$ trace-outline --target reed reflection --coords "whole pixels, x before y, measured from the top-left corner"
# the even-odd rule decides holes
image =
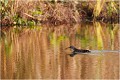
[[[119,77],[118,72],[119,74],[119,64],[118,62],[119,58],[119,54],[117,53],[110,53],[112,52],[106,53],[101,53],[97,55],[85,55],[79,54],[73,57],[68,56],[71,52],[69,49],[65,50],[65,48],[71,46],[69,45],[73,45],[80,49],[95,50],[119,50],[119,38],[118,34],[119,26],[118,24],[114,25],[110,25],[113,27],[109,29],[109,25],[105,24],[101,24],[97,22],[94,24],[82,24],[71,26],[63,25],[55,27],[52,26],[50,27],[43,25],[41,28],[41,26],[29,28],[20,29],[14,28],[10,29],[9,32],[3,31],[3,32],[5,36],[1,41],[2,46],[0,47],[2,48],[1,52],[1,71],[2,79],[13,79],[11,78],[18,79],[27,79],[31,78],[36,79],[118,79]]]

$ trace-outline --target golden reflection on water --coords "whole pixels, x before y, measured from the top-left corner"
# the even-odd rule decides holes
[[[30,78],[37,79],[118,79],[119,77],[119,54],[117,53],[109,53],[111,52],[104,53],[100,53],[96,55],[92,55],[86,54],[87,55],[78,54],[73,57],[71,57],[66,54],[70,54],[71,52],[69,49],[65,50],[65,48],[71,46],[69,45],[73,45],[79,48],[94,50],[119,50],[119,42],[118,29],[119,25],[110,25],[110,26],[105,24],[95,23],[95,25],[91,24],[83,24],[71,26],[64,25],[53,27],[54,26],[49,27],[45,26],[40,27],[42,26],[27,28],[13,28],[6,32],[3,31],[4,35],[5,34],[2,38],[2,43],[1,41],[2,46],[1,53],[1,77],[4,79],[14,79],[12,78],[19,79],[26,79]]]

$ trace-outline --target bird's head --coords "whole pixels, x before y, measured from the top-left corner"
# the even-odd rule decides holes
[[[68,48],[75,50],[73,49],[77,49],[73,46],[71,46],[65,49],[69,49]]]

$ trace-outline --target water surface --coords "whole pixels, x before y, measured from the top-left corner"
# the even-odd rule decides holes
[[[73,26],[64,25],[58,26],[47,26],[43,25],[41,26],[35,26],[27,27],[29,26],[21,27],[11,27],[8,31],[2,30],[1,47],[1,77],[4,79],[13,79],[11,78],[20,79],[30,79],[28,78],[35,79],[118,79],[119,77],[119,52],[106,52],[100,50],[103,50],[118,51],[120,42],[119,39],[120,39],[119,32],[120,34],[119,25],[117,24],[102,24],[97,22],[93,24],[77,24]],[[73,57],[66,55],[71,53],[70,49],[65,50],[65,48],[69,47],[71,45],[77,47],[75,48],[95,50],[102,51],[98,53],[94,51],[95,55],[83,54],[78,54]]]

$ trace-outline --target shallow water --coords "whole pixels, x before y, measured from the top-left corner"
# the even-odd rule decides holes
[[[6,31],[4,29],[2,32],[1,45],[1,78],[6,79],[30,79],[28,78],[35,79],[118,79],[119,77],[119,52],[109,52],[112,51],[118,51],[120,42],[119,39],[120,39],[119,32],[120,34],[119,25],[117,24],[101,24],[97,22],[93,24],[82,24],[71,26],[66,25],[56,26],[47,26],[43,25],[41,26],[23,27],[25,28],[19,27],[15,27],[15,26]],[[67,54],[70,54],[72,50],[68,49],[64,49],[70,46],[71,44],[77,48],[87,49],[95,51],[98,51],[98,53],[96,52],[89,54],[78,54],[73,57],[71,57]],[[105,52],[103,50],[110,50]]]

